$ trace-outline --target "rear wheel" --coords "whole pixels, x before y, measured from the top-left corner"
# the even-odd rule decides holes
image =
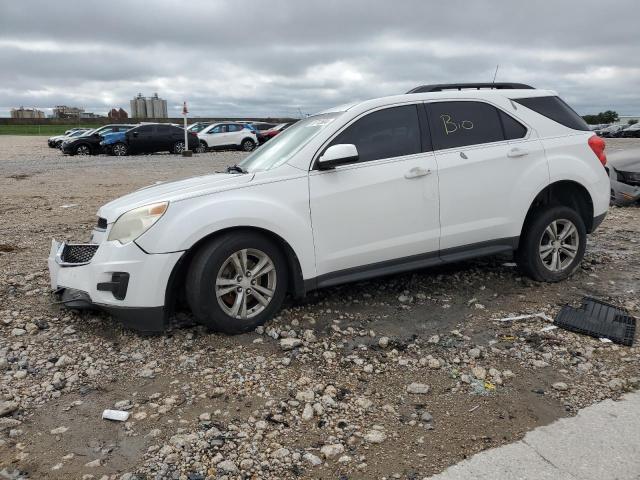
[[[241,143],[241,149],[246,152],[252,151],[255,147],[255,143],[252,139],[246,138],[248,139],[244,139]]]
[[[540,211],[534,215],[525,228],[516,257],[518,263],[521,269],[534,280],[548,282],[555,282],[568,278],[579,266],[586,250],[586,230],[583,220],[577,212],[570,208],[562,206],[553,206]]]
[[[185,149],[185,145],[183,141],[177,141],[179,142],[175,142],[172,147],[172,152],[176,154],[181,154]]]
[[[269,320],[282,304],[287,288],[287,277],[286,260],[278,246],[262,235],[248,232],[227,234],[213,240],[202,248],[193,259],[186,280],[186,294],[189,305],[194,315],[199,322],[215,330],[227,333],[239,333],[249,331]]]
[[[126,144],[122,143],[116,143],[112,148],[112,153],[116,156],[124,156],[128,155],[128,147]]]

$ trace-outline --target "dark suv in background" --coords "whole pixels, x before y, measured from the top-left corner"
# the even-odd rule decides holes
[[[101,145],[113,154],[119,156],[142,153],[150,153],[166,151],[174,153],[180,153],[185,149],[184,140],[185,130],[179,127],[171,124],[158,123],[160,124],[144,124],[131,129],[122,134],[114,133],[107,136]],[[199,143],[197,134],[188,131],[188,148],[194,152],[198,147]]]

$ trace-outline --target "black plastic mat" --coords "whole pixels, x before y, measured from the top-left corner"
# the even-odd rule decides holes
[[[564,306],[556,317],[554,323],[561,328],[578,333],[600,338],[607,338],[616,343],[632,347],[634,339],[636,326],[636,320],[627,310],[591,297],[585,297],[581,307],[576,309],[568,305]]]

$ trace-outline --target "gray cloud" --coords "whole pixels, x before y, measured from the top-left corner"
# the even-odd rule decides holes
[[[148,94],[157,92],[169,101],[169,108],[175,115],[186,98],[194,115],[295,115],[299,109],[308,114],[340,103],[402,92],[418,84],[428,83],[490,80],[496,64],[500,64],[498,80],[523,82],[559,91],[582,114],[611,108],[626,114],[640,114],[640,96],[636,93],[640,80],[640,34],[636,33],[640,7],[638,0],[620,0],[605,5],[599,0],[566,0],[562,2],[516,2],[505,0],[446,1],[400,0],[393,2],[271,0],[267,2],[234,2],[208,0],[143,2],[112,0],[108,5],[80,0],[61,2],[35,0],[28,2],[0,2],[0,115],[8,115],[9,107],[23,105],[44,108],[63,103],[84,106],[87,110],[103,112],[115,105],[128,108],[128,100],[139,91]]]

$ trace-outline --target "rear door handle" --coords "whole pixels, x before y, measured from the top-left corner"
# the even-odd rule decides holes
[[[511,158],[515,158],[525,156],[529,154],[528,150],[522,148],[514,147],[507,153],[507,156]]]
[[[433,172],[429,169],[425,169],[420,167],[414,167],[404,174],[406,179],[410,179],[428,175],[432,173]]]

